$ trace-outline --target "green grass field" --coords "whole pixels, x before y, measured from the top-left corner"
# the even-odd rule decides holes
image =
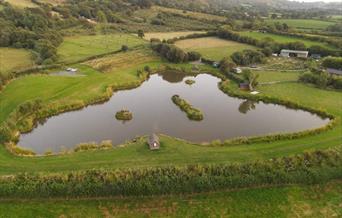
[[[271,218],[302,217],[342,217],[342,181],[334,181],[326,184],[306,186],[274,187],[256,188],[243,190],[215,192],[189,195],[145,197],[134,197],[103,199],[59,200],[0,200],[0,218],[33,217],[71,217],[75,218],[94,217],[202,217],[267,217]]]
[[[308,19],[267,19],[266,22],[267,23],[269,24],[277,22],[281,23],[285,23],[290,27],[302,30],[323,30],[327,28],[329,26],[334,24],[334,22],[318,20]]]
[[[259,143],[251,145],[244,144],[236,146],[220,147],[212,147],[190,144],[165,136],[161,138],[162,149],[154,154],[148,151],[144,142],[133,143],[126,147],[103,151],[83,152],[59,156],[41,157],[16,157],[11,154],[1,145],[0,150],[0,175],[22,172],[31,172],[46,171],[53,172],[97,168],[147,167],[173,164],[180,165],[199,163],[216,163],[243,162],[258,159],[266,159],[300,153],[307,150],[320,149],[341,145],[341,123],[334,129],[317,135],[291,140],[276,141],[271,143]],[[146,65],[157,68],[162,62],[154,58],[152,62],[129,66],[114,72],[101,73],[84,65],[77,66],[86,77],[57,77],[38,75],[27,76],[13,81],[0,93],[0,122],[4,121],[11,111],[23,102],[35,99],[39,96],[45,104],[59,104],[63,105],[92,99],[102,93],[106,86],[114,84],[125,84],[130,81],[139,81],[136,75],[137,69],[141,69]],[[341,118],[342,111],[340,110],[342,102],[335,102],[342,97],[342,92],[323,90],[297,83],[285,83],[273,85],[260,86],[260,90],[263,95],[273,96],[300,103],[306,106],[314,108],[321,108]],[[135,58],[134,54],[127,53]],[[115,54],[112,58],[116,58]]]
[[[32,67],[36,65],[35,64],[32,57],[32,54],[28,51],[24,49],[4,48],[0,48],[0,73],[7,74],[11,72],[16,71],[27,69]]]
[[[254,71],[259,74],[259,81],[260,83],[277,82],[291,81],[294,82],[298,80],[300,73],[301,72],[295,71],[283,71],[285,72],[277,71],[265,71],[262,70],[258,71]]]
[[[122,45],[126,45],[130,48],[134,47],[138,45],[142,45],[146,43],[144,40],[137,37],[133,35],[125,34],[110,34],[106,35],[79,36],[66,37],[63,42],[58,49],[59,62],[72,62],[79,61],[92,56],[97,55],[108,53],[115,51],[120,50]]]
[[[187,51],[194,51],[198,52],[204,57],[212,60],[219,61],[223,58],[226,57],[230,57],[233,53],[237,51],[241,51],[245,49],[255,49],[255,47],[249,45],[236,42],[222,39],[214,37],[205,37],[203,38],[189,39],[177,41],[175,44],[178,47]]]
[[[281,43],[298,42],[302,42],[308,47],[316,45],[320,46],[334,50],[336,50],[337,49],[333,47],[327,44],[327,43],[312,41],[305,39],[287,36],[274,34],[270,33],[255,32],[249,31],[245,31],[247,32],[240,32],[238,33],[244,36],[248,36],[259,40],[266,38],[271,38],[275,41]]]

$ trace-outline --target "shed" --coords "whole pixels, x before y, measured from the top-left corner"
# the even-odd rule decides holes
[[[284,49],[282,49],[279,56],[284,57],[294,57],[307,58],[309,53],[308,51],[291,50]]]
[[[326,69],[329,74],[332,74],[342,76],[342,69],[326,68],[328,69]]]
[[[311,56],[310,57],[314,59],[321,59],[321,55],[319,54],[311,54]]]
[[[151,134],[153,135],[150,135],[148,142],[150,150],[158,150],[160,147],[159,137],[155,134]]]
[[[251,90],[249,88],[249,84],[247,83],[240,83],[239,86],[241,90]]]

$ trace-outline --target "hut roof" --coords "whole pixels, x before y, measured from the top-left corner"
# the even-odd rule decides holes
[[[149,146],[151,150],[159,149],[160,145],[159,141],[159,137],[155,134],[151,134],[153,135],[150,135],[148,142]]]

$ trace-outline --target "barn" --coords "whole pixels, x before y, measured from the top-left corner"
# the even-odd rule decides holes
[[[279,56],[284,57],[294,57],[307,58],[309,53],[308,51],[291,50],[284,49],[282,49]]]

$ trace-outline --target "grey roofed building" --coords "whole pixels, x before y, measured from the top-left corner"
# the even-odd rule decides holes
[[[328,69],[326,69],[329,74],[333,74],[342,76],[342,69],[326,68]]]
[[[291,50],[284,49],[282,49],[279,56],[284,57],[296,57],[307,58],[309,53],[308,51]]]
[[[155,134],[151,134],[153,135],[150,135],[148,142],[150,150],[158,150],[160,147],[159,137]]]

